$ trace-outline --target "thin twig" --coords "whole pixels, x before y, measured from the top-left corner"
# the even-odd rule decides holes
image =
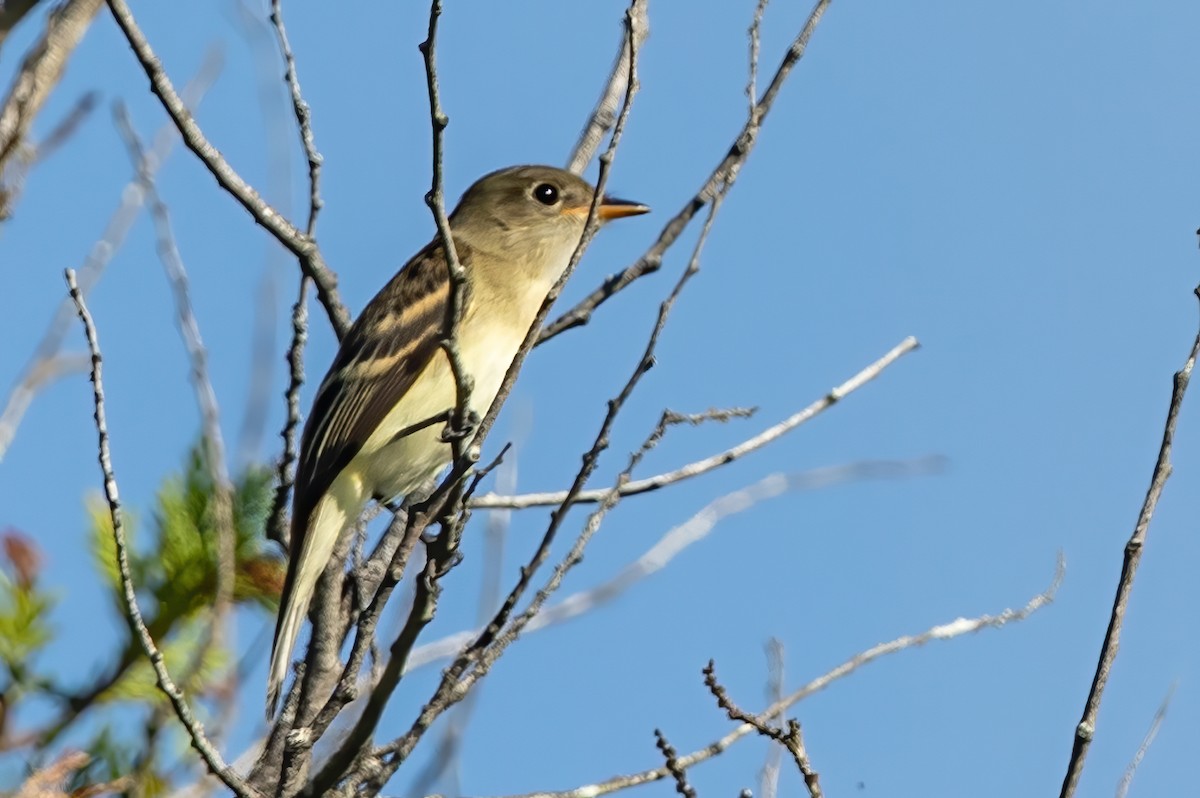
[[[748,118],[752,119],[756,117],[758,113],[757,80],[758,76],[762,22],[769,0],[757,0],[752,22],[748,30],[749,46],[749,75],[746,90],[749,105]]]
[[[946,624],[936,626],[916,635],[906,635],[878,645],[859,653],[765,709],[758,717],[769,718],[782,712],[803,699],[830,686],[834,682],[849,675],[859,668],[888,655],[926,644],[935,640],[948,640],[988,628],[997,628],[1023,620],[1052,601],[1064,575],[1065,564],[1060,556],[1054,579],[1049,587],[1017,610],[1008,609],[994,615],[985,615],[970,619],[961,618]],[[563,791],[547,791],[514,795],[507,798],[593,798],[668,778],[672,774],[665,768],[660,767],[621,776]],[[739,740],[753,733],[755,727],[743,723],[728,734],[705,747],[679,758],[679,763],[686,769],[720,755]]]
[[[320,196],[320,178],[323,159],[316,147],[311,124],[311,109],[303,97],[299,81],[296,64],[283,20],[281,0],[271,0],[271,10],[270,19],[276,33],[280,49],[285,62],[285,79],[288,86],[298,130],[307,161],[309,178],[309,214],[305,233],[310,238],[314,235],[317,217],[323,206],[323,202]]]
[[[317,288],[318,297],[339,339],[348,331],[350,324],[349,313],[338,296],[336,275],[327,266],[316,242],[278,212],[251,186],[237,173],[207,138],[176,92],[148,41],[140,29],[125,0],[107,0],[110,9],[130,46],[150,81],[151,88],[178,129],[187,147],[197,156],[220,185],[250,214],[252,218],[296,257],[304,274],[312,279]]]
[[[297,434],[300,424],[300,407],[299,392],[304,382],[304,350],[307,339],[308,320],[307,309],[307,290],[310,280],[302,274],[299,289],[299,294],[293,309],[291,318],[292,336],[287,353],[287,360],[289,367],[289,384],[284,394],[287,410],[286,418],[280,434],[285,446],[276,467],[277,483],[271,512],[266,528],[267,537],[290,549],[290,543],[286,520],[287,499],[294,482],[294,467],[297,457]]]
[[[791,754],[804,780],[811,798],[822,798],[823,792],[819,783],[819,776],[812,766],[805,748],[801,728],[798,722],[793,719],[788,720],[786,732],[770,723],[770,716],[761,718],[747,713],[734,703],[716,677],[714,661],[710,660],[704,671],[704,682],[716,700],[719,707],[725,711],[729,719],[752,726],[759,734],[777,742]],[[779,703],[783,699],[777,699],[774,703]]]
[[[674,780],[676,792],[685,798],[697,798],[697,793],[687,780],[685,769],[679,762],[676,751],[671,745],[661,730],[656,728],[654,732],[657,747],[665,761],[665,767]]]
[[[749,439],[722,452],[694,462],[675,470],[641,480],[633,481],[620,488],[622,496],[648,492],[711,471],[761,448],[815,417],[877,377],[901,357],[919,348],[919,341],[910,335],[879,359],[798,412]],[[558,504],[567,496],[565,491],[509,496],[486,494],[472,500],[471,506],[477,508],[493,508],[502,507],[517,509]],[[598,490],[582,491],[573,499],[574,503],[588,503],[602,501],[611,488]]]
[[[1141,510],[1131,536],[1125,545],[1122,566],[1108,625],[1099,655],[1097,666],[1081,719],[1075,729],[1072,749],[1059,798],[1069,798],[1074,794],[1095,731],[1100,702],[1118,652],[1120,636],[1137,569],[1142,555],[1149,526],[1167,480],[1172,472],[1171,452],[1180,410],[1200,349],[1200,332],[1198,332],[1183,367],[1174,374],[1169,405],[1158,454]],[[1200,300],[1200,285],[1193,291]]]
[[[567,330],[586,324],[598,307],[636,280],[659,269],[665,253],[677,240],[693,219],[722,189],[727,190],[736,181],[745,162],[755,145],[763,123],[789,73],[804,55],[810,39],[831,0],[818,0],[801,31],[793,42],[763,95],[727,153],[700,189],[664,227],[655,243],[632,265],[606,279],[603,284],[544,328],[537,343],[543,343]]]
[[[442,12],[442,0],[432,0],[430,7],[427,37],[419,46],[425,68],[432,136],[431,157],[431,189],[425,196],[425,201],[433,216],[444,252],[449,281],[449,288],[440,345],[446,356],[455,383],[456,397],[454,412],[444,434],[451,444],[454,461],[459,461],[465,450],[465,440],[475,424],[471,416],[470,400],[475,380],[466,370],[459,347],[458,330],[469,299],[469,286],[466,271],[459,260],[445,205],[443,181],[444,131],[450,122],[441,105],[436,56],[438,21]]]
[[[201,725],[195,718],[182,693],[167,671],[162,654],[151,637],[142,616],[130,572],[128,552],[124,529],[124,518],[110,452],[102,377],[102,357],[94,323],[76,279],[75,270],[67,269],[65,273],[69,291],[83,325],[92,361],[91,380],[93,384],[94,416],[98,439],[98,459],[103,476],[104,490],[109,508],[126,617],[155,673],[158,687],[170,701],[180,722],[188,734],[191,743],[214,775],[239,798],[255,798],[258,794],[250,789],[236,772],[226,764],[206,736]]]

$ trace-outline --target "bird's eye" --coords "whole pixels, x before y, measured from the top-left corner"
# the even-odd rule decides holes
[[[536,186],[533,190],[533,196],[541,203],[548,206],[553,205],[559,201],[559,190],[554,186],[548,183],[544,183]]]

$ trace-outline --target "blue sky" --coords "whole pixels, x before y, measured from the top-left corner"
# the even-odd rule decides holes
[[[625,503],[614,512],[566,590],[598,584],[712,499],[771,474],[864,460],[946,457],[942,473],[782,496],[738,515],[611,606],[519,643],[485,681],[462,762],[461,791],[487,795],[569,787],[659,764],[651,731],[660,726],[681,752],[704,746],[729,728],[703,688],[699,669],[712,657],[731,692],[747,707],[762,706],[765,639],[776,635],[787,648],[787,687],[795,687],[875,643],[954,619],[1021,605],[1050,582],[1059,549],[1069,566],[1056,602],[1023,624],[906,652],[871,666],[793,709],[828,794],[978,796],[1049,793],[1059,787],[1105,626],[1123,550],[1150,478],[1172,381],[1197,329],[1196,207],[1200,6],[1170,1],[1132,11],[1118,2],[833,4],[775,107],[661,342],[658,363],[623,417],[597,483],[609,481],[664,409],[758,405],[755,420],[674,432],[642,468],[645,476],[717,451],[796,411],[911,334],[924,347],[814,423],[718,473]],[[287,19],[325,168],[318,238],[354,312],[434,231],[422,198],[429,182],[429,130],[420,53],[428,9],[415,3],[288,7]],[[563,163],[607,73],[620,32],[621,2],[568,3],[448,3],[439,40],[450,197],[489,169],[520,162]],[[651,4],[651,36],[641,56],[641,86],[609,188],[655,209],[603,231],[568,287],[562,307],[635,258],[723,156],[744,118],[749,3]],[[43,134],[83,91],[99,90],[103,105],[64,150],[35,170],[0,243],[0,385],[11,386],[63,291],[62,268],[80,264],[116,205],[131,168],[106,104],[124,99],[144,137],[166,121],[116,27],[103,13],[76,54],[38,129]],[[1187,763],[1198,745],[1200,647],[1195,640],[1199,443],[1191,400],[1180,423],[1173,474],[1152,529],[1082,787],[1088,795],[1111,792],[1171,683],[1179,683],[1166,723],[1134,782],[1134,795],[1176,794],[1192,781]],[[39,394],[0,467],[0,527],[14,526],[40,541],[62,598],[53,619],[64,635],[46,656],[64,678],[81,678],[118,632],[86,551],[84,498],[99,488],[87,380],[76,375]],[[262,286],[273,286],[276,338],[269,419],[254,459],[273,460],[282,413],[283,349],[297,272],[189,154],[177,150],[159,176],[186,264],[234,462],[253,364],[249,340]],[[178,468],[200,425],[149,220],[141,219],[90,300],[104,347],[115,464],[127,504],[147,513],[162,477]],[[518,465],[524,490],[564,488],[613,395],[635,363],[659,303],[685,264],[694,230],[663,265],[580,328],[535,353],[491,442],[529,425]],[[303,163],[290,128],[279,138],[283,86],[262,81],[283,74],[245,35],[233,4],[134,4],[135,13],[177,84],[196,71],[210,47],[222,46],[226,67],[196,118],[239,172],[296,219],[304,207]],[[702,796],[755,787],[765,745],[751,740],[692,773]],[[430,636],[457,631],[473,618],[483,540],[478,523]],[[265,675],[267,616],[242,617],[237,637],[258,651],[229,753],[255,734]],[[776,0],[763,23],[762,70],[771,73],[810,5]],[[514,515],[505,570],[508,584],[547,521],[544,509]],[[381,728],[399,733],[430,691],[433,668],[403,683]],[[314,311],[305,402],[334,351],[334,336]],[[0,69],[9,74],[36,26],[28,23],[4,46]],[[803,788],[785,766],[784,792]]]

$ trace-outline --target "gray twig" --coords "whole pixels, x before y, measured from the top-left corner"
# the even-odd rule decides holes
[[[697,793],[687,780],[685,767],[679,762],[676,750],[671,745],[661,730],[656,728],[654,734],[656,741],[656,746],[665,759],[665,768],[671,775],[675,783],[676,792],[685,798],[697,798]]]
[[[289,365],[289,383],[284,395],[287,408],[287,415],[280,435],[284,443],[284,449],[277,465],[277,484],[271,512],[266,529],[267,536],[283,545],[285,549],[290,549],[290,538],[286,523],[286,512],[288,496],[294,481],[294,467],[297,457],[297,434],[300,424],[300,411],[299,392],[304,382],[304,348],[307,341],[307,298],[308,278],[302,275],[300,280],[299,293],[291,315],[292,337],[287,353],[287,361]]]
[[[298,130],[307,161],[309,178],[309,214],[305,234],[310,238],[314,235],[317,217],[323,205],[319,190],[323,159],[316,147],[311,124],[311,109],[303,97],[299,81],[296,64],[283,20],[281,0],[272,0],[270,19],[276,33],[279,45],[286,66],[285,79],[288,86]]]
[[[109,507],[126,616],[155,673],[158,686],[173,706],[176,716],[187,732],[192,746],[199,754],[212,774],[218,778],[239,798],[257,798],[258,794],[249,788],[237,773],[224,762],[220,754],[207,738],[200,723],[196,720],[184,696],[167,671],[163,656],[150,635],[139,608],[130,570],[123,515],[116,478],[111,459],[102,376],[102,356],[94,323],[77,282],[75,270],[67,269],[65,274],[72,301],[83,324],[91,358],[95,424],[98,437],[98,459],[103,477],[105,495]]]
[[[746,91],[749,104],[748,118],[754,118],[758,112],[757,82],[759,67],[761,25],[769,0],[757,0],[752,22],[748,30],[749,46],[749,76]]]
[[[1122,566],[1107,628],[1100,652],[1092,684],[1086,700],[1082,716],[1074,731],[1073,745],[1059,798],[1069,798],[1074,794],[1095,731],[1100,702],[1118,652],[1120,636],[1137,569],[1142,555],[1149,526],[1167,480],[1172,472],[1171,452],[1180,410],[1200,349],[1200,332],[1198,332],[1183,367],[1174,374],[1168,409],[1157,458],[1151,476],[1150,485],[1131,536],[1125,545]],[[1200,285],[1193,291],[1200,300]]]
[[[726,712],[729,719],[751,726],[761,735],[775,741],[788,750],[802,775],[811,798],[822,798],[823,792],[819,783],[819,775],[812,766],[806,750],[800,725],[795,719],[789,719],[787,723],[787,731],[770,723],[771,715],[756,717],[746,712],[730,699],[726,691],[716,678],[714,661],[710,660],[704,669],[705,683],[717,702],[718,706]],[[779,704],[781,698],[772,703]]]

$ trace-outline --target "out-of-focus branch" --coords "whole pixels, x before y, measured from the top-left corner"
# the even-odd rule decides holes
[[[0,189],[0,222],[11,216],[28,179],[28,174],[38,164],[47,160],[77,132],[96,105],[98,92],[88,91],[80,96],[69,111],[57,122],[46,136],[37,142],[23,141],[19,148],[19,156],[8,160],[3,168]]]
[[[107,0],[113,15],[150,81],[151,88],[178,129],[186,145],[201,161],[220,185],[250,214],[252,218],[297,258],[304,274],[312,279],[317,288],[318,296],[338,337],[344,336],[350,325],[350,315],[338,296],[336,275],[326,265],[315,239],[307,235],[268,204],[255,189],[242,178],[208,140],[179,96],[124,0]]]
[[[997,614],[980,616],[972,619],[961,618],[929,629],[916,635],[906,635],[878,645],[859,653],[765,709],[756,717],[765,719],[781,713],[796,703],[854,672],[859,668],[883,657],[938,640],[948,640],[988,628],[997,628],[1023,620],[1052,601],[1066,570],[1061,556],[1051,586],[1017,610],[1007,609]],[[528,793],[507,798],[593,798],[672,777],[664,766],[608,779],[569,790]],[[728,734],[705,747],[678,759],[680,766],[687,768],[718,756],[739,740],[755,732],[754,726],[742,724]]]
[[[43,34],[27,53],[0,108],[0,176],[4,172],[10,160],[19,152],[36,116],[61,78],[70,55],[81,40],[104,0],[66,0],[51,11]],[[5,203],[0,202],[0,219],[5,216]]]
[[[1131,536],[1125,545],[1122,566],[1108,625],[1099,656],[1092,684],[1087,697],[1081,719],[1075,729],[1072,749],[1059,798],[1070,798],[1075,792],[1095,730],[1100,702],[1118,652],[1120,636],[1134,580],[1144,547],[1149,526],[1167,480],[1172,472],[1171,452],[1180,410],[1200,349],[1200,332],[1198,332],[1183,367],[1173,375],[1172,389],[1158,454],[1151,476],[1150,485]],[[1200,300],[1200,285],[1193,291]]]
[[[68,785],[74,775],[89,765],[91,758],[88,754],[78,751],[69,751],[62,754],[52,763],[30,775],[15,792],[11,794],[11,798],[75,798],[75,796],[99,796],[117,793],[123,793],[133,787],[133,780],[130,776],[121,777],[105,783],[88,785],[68,792]]]
[[[102,356],[94,323],[77,282],[75,270],[67,269],[66,278],[71,298],[82,321],[91,358],[91,380],[93,384],[94,415],[98,441],[98,459],[103,477],[104,491],[109,508],[117,557],[117,562],[127,620],[155,673],[158,686],[171,703],[177,717],[189,736],[191,743],[212,773],[239,798],[258,798],[258,793],[250,789],[236,772],[226,764],[208,739],[180,690],[167,671],[162,653],[157,647],[147,628],[140,610],[130,571],[128,551],[124,529],[124,518],[110,452],[102,377]]]
[[[768,660],[768,676],[766,694],[767,702],[773,704],[782,700],[784,696],[785,672],[785,656],[783,643],[777,638],[771,637],[764,646]],[[769,746],[763,766],[760,772],[760,798],[775,798],[778,794],[778,784],[781,767],[781,746]],[[765,719],[769,723],[777,723],[782,721],[782,714]]]
[[[114,108],[114,117],[142,189],[148,199],[156,237],[156,248],[174,295],[178,326],[190,363],[190,376],[202,423],[202,449],[204,462],[212,482],[212,505],[214,524],[217,531],[217,560],[214,622],[206,627],[195,659],[198,664],[211,644],[233,647],[234,642],[228,638],[237,565],[235,553],[236,544],[233,514],[233,486],[228,469],[218,401],[209,375],[207,350],[203,342],[190,296],[189,280],[173,229],[168,208],[158,191],[154,178],[150,172],[147,152],[134,127],[124,104],[118,102]]]
[[[1127,798],[1134,776],[1150,747],[1153,743],[1162,724],[1174,694],[1177,684],[1172,684],[1154,716],[1151,725],[1127,767],[1118,785],[1115,798]]]
[[[628,84],[631,48],[640,49],[650,32],[649,22],[644,5],[633,5],[629,10],[638,16],[632,40],[623,29],[618,52],[605,87],[568,160],[566,168],[573,173],[582,174],[594,156],[605,135],[610,131],[615,123],[620,102]]]
[[[26,410],[38,392],[53,380],[45,375],[46,362],[59,359],[58,351],[75,314],[71,298],[65,297],[49,322],[18,383],[11,391],[0,415],[0,462],[14,438]],[[78,282],[85,297],[100,278],[112,257],[121,247],[128,232],[141,209],[145,196],[139,185],[139,179],[136,175],[121,194],[119,206],[110,218],[103,234],[93,247],[78,274]],[[196,75],[184,89],[183,98],[188,107],[196,106],[214,82],[221,69],[222,59],[219,51],[212,49]],[[165,160],[176,140],[176,129],[168,123],[158,131],[147,154],[147,171],[152,176]],[[52,368],[52,377],[58,376]]]
[[[762,97],[753,107],[741,131],[735,139],[728,152],[700,189],[666,225],[653,245],[632,265],[606,279],[603,284],[544,328],[537,343],[543,343],[569,329],[586,324],[599,306],[638,279],[660,269],[665,252],[672,246],[697,214],[719,194],[725,192],[736,181],[742,167],[755,145],[764,120],[792,69],[804,55],[811,37],[831,0],[818,0],[801,31],[793,42]]]

